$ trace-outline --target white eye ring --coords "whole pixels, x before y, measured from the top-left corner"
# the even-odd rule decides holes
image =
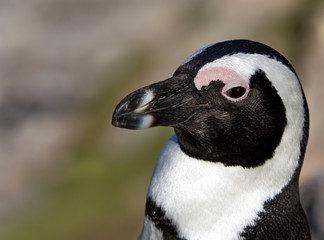
[[[245,86],[238,84],[233,84],[229,86],[225,86],[222,91],[222,95],[226,98],[231,101],[240,101],[246,98],[248,94],[250,89],[248,85],[243,85]]]

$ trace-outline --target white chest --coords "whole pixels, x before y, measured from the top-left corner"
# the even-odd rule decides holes
[[[265,201],[274,197],[284,186],[289,180],[296,166],[291,166],[291,169],[280,172],[273,170],[278,161],[272,159],[262,166],[257,168],[245,169],[241,167],[226,167],[222,164],[199,160],[189,157],[182,152],[177,142],[176,136],[173,136],[165,146],[160,155],[156,165],[149,189],[148,196],[152,198],[166,213],[166,217],[172,221],[177,229],[180,236],[189,239],[202,239],[206,240],[211,239],[237,239],[239,235],[247,225],[253,224],[253,221],[257,219],[257,213],[263,210],[263,205]],[[143,231],[145,233],[145,224]]]

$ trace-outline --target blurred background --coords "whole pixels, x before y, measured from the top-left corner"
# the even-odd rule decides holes
[[[168,78],[179,65],[193,52],[208,44],[229,39],[246,38],[266,43],[284,54],[295,68],[301,80],[308,99],[311,116],[310,140],[301,177],[302,195],[306,210],[317,215],[310,220],[315,228],[314,239],[323,239],[324,224],[315,219],[324,216],[323,208],[319,208],[323,202],[324,164],[323,160],[324,120],[323,98],[324,94],[324,0],[277,0],[261,2],[257,0],[218,1],[206,0],[153,1],[145,0],[0,0],[0,238],[7,240],[31,240],[136,239],[142,227],[146,194],[157,155],[166,141],[173,133],[173,129],[157,128],[140,131],[134,131],[112,128],[111,117],[115,106],[126,94],[145,85]]]

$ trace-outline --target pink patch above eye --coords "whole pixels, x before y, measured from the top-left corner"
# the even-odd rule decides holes
[[[243,86],[247,85],[247,83],[238,73],[231,69],[222,67],[212,67],[199,71],[197,75],[194,80],[195,87],[199,90],[204,86],[208,86],[209,85],[211,81],[215,81],[219,80],[223,82],[226,85],[230,85],[235,84]]]

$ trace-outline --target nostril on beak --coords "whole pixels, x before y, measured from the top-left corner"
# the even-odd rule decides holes
[[[154,96],[153,91],[149,90],[147,90],[143,96],[142,94],[142,96],[139,103],[138,102],[137,108],[133,111],[137,113],[143,112],[147,107],[148,107],[150,102],[154,99]]]
[[[149,105],[152,101],[154,98],[154,94],[152,90],[147,90],[145,91],[139,91],[132,94],[122,100],[116,108],[114,114],[113,114],[115,118],[122,115],[126,114],[135,113],[143,113],[145,109],[147,109]]]
[[[136,93],[130,96],[130,98],[125,106],[122,106],[127,109],[124,109],[130,111],[134,111],[139,107],[140,107],[142,101],[143,95],[143,93],[141,92],[137,92],[139,93]]]

